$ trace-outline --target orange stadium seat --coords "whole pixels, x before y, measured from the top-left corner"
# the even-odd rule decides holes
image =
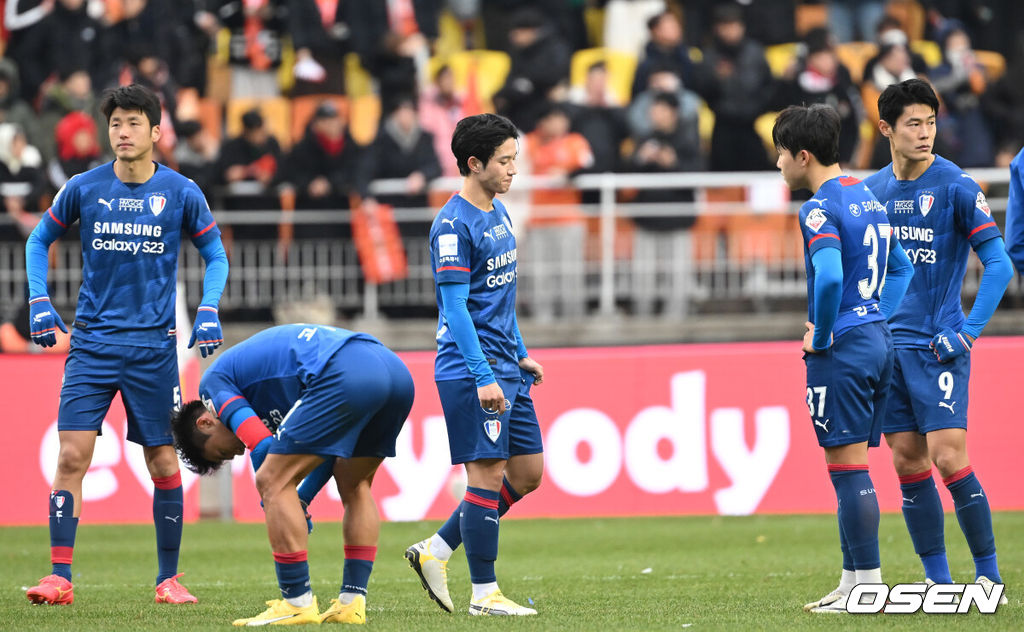
[[[349,130],[354,140],[361,145],[367,145],[375,140],[381,116],[381,103],[378,95],[370,94],[351,99],[349,106]]]
[[[920,3],[916,0],[889,0],[886,9],[886,14],[894,17],[900,22],[903,29],[908,35],[911,41],[920,40],[923,38],[926,19],[926,15],[924,10]]]
[[[342,95],[324,94],[315,94],[293,97],[291,103],[291,137],[293,144],[299,142],[305,134],[306,127],[318,106],[325,101],[330,101],[336,106],[342,118],[348,120],[348,99]]]
[[[220,102],[211,98],[200,98],[198,105],[198,119],[205,133],[219,142],[223,134],[223,104]]]
[[[370,74],[361,64],[359,57],[356,53],[348,53],[345,57],[345,85],[346,94],[351,98],[355,98],[373,93],[373,80]]]
[[[235,137],[242,132],[241,115],[254,108],[259,109],[269,130],[278,141],[283,149],[287,150],[291,145],[291,102],[283,97],[272,97],[268,98],[255,98],[233,99],[228,102],[227,109],[227,137]]]
[[[796,35],[801,37],[813,28],[824,26],[828,26],[828,8],[826,4],[798,4],[795,9],[794,16],[794,23]]]
[[[582,87],[585,81],[588,68],[593,64],[599,61],[604,61],[608,70],[609,84],[611,89],[622,104],[630,102],[632,85],[638,62],[636,56],[626,52],[608,48],[589,48],[576,51],[573,55],[571,61],[570,80],[572,87]]]
[[[974,53],[978,62],[986,69],[986,79],[990,82],[996,81],[1005,73],[1006,67],[1006,61],[1003,55],[996,51],[980,50],[975,50]]]

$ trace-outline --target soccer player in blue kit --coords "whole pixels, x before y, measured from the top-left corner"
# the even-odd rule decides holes
[[[395,443],[412,405],[414,393],[413,379],[402,360],[370,335],[321,325],[295,324],[269,328],[224,352],[203,374],[199,391],[202,399],[185,404],[172,421],[176,445],[188,468],[204,475],[249,448],[262,501],[282,599],[267,601],[268,608],[259,615],[233,621],[236,626],[280,625],[325,622],[365,624],[367,586],[376,554],[380,519],[370,485],[383,458],[395,455]],[[344,569],[339,596],[324,613],[320,614],[310,584],[307,556],[307,524],[296,487],[302,479],[325,467],[332,471],[344,506]]]
[[[892,365],[892,340],[885,318],[900,301],[913,270],[898,242],[893,240],[883,207],[858,179],[844,175],[838,163],[839,114],[828,105],[806,107],[792,105],[779,114],[773,129],[773,140],[779,153],[778,165],[789,189],[815,191],[814,196],[800,207],[799,218],[805,245],[809,317],[803,343],[807,379],[806,400],[818,441],[824,449],[827,468],[837,496],[840,539],[844,566],[859,583],[881,583],[878,536],[879,510],[868,468],[868,448],[880,444],[881,423]],[[846,612],[846,596],[827,604],[810,604],[804,608],[813,612]]]
[[[1024,148],[1011,160],[1010,169],[1010,184],[1006,216],[1006,245],[1008,254],[1017,271],[1024,274]]]
[[[72,604],[71,564],[76,531],[82,507],[82,481],[89,467],[102,422],[116,391],[121,393],[128,421],[127,439],[142,445],[146,464],[154,483],[153,510],[158,551],[157,602],[184,603],[197,601],[176,579],[182,528],[183,491],[170,428],[169,410],[180,401],[175,322],[176,278],[181,241],[188,237],[205,259],[204,292],[192,332],[190,347],[198,341],[204,357],[223,343],[217,308],[227,278],[228,264],[217,227],[204,197],[194,182],[152,160],[153,146],[160,137],[160,103],[152,91],[134,84],[106,92],[100,108],[108,120],[108,134],[116,159],[68,180],[26,242],[26,266],[29,279],[32,339],[42,346],[54,345],[56,328],[68,330],[47,297],[47,248],[76,221],[80,222],[83,264],[82,281],[61,391],[58,418],[60,453],[49,499],[52,573],[26,592],[33,603]]]
[[[984,194],[975,180],[950,161],[932,153],[939,100],[928,83],[915,78],[889,86],[878,98],[881,133],[890,140],[892,163],[864,181],[886,206],[895,232],[913,261],[915,273],[906,298],[889,320],[896,348],[891,393],[882,430],[890,447],[903,498],[902,511],[916,552],[921,557],[927,582],[952,583],[944,546],[944,514],[931,470],[934,463],[952,497],[958,519],[977,567],[975,581],[990,590],[992,582],[1000,583],[990,508],[982,487],[971,466],[966,447],[970,349],[997,306],[1014,271]],[[985,266],[977,295],[966,320],[961,305],[961,288],[971,247]]]
[[[516,172],[517,130],[509,120],[492,113],[463,118],[457,125],[451,145],[464,181],[461,190],[435,216],[429,236],[439,312],[435,379],[446,421],[452,464],[465,464],[468,485],[462,502],[435,535],[408,548],[406,556],[431,598],[446,612],[454,610],[447,586],[446,564],[455,548],[464,542],[472,586],[470,615],[533,615],[537,612],[504,597],[497,583],[494,567],[498,549],[499,519],[513,503],[539,486],[543,470],[541,435],[529,388],[544,381],[543,367],[528,355],[516,320],[516,243],[507,211],[495,195],[507,193]]]

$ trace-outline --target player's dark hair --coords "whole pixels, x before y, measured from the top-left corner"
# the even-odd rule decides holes
[[[147,88],[138,84],[132,84],[105,91],[103,95],[100,107],[101,111],[109,123],[113,111],[119,107],[128,111],[141,111],[148,119],[151,127],[159,125],[161,120],[161,107],[159,99],[154,92]]]
[[[776,119],[772,132],[773,143],[778,149],[789,151],[792,156],[802,150],[807,150],[825,167],[839,162],[839,147],[840,118],[837,111],[829,105],[815,104],[808,107],[795,105],[785,108]]]
[[[199,431],[196,422],[207,410],[205,404],[199,400],[194,400],[183,405],[171,418],[171,427],[177,452],[185,466],[191,471],[201,476],[214,472],[221,466],[222,461],[211,461],[203,456],[203,449],[209,436]]]
[[[938,114],[939,104],[938,99],[933,89],[929,83],[920,79],[914,78],[888,86],[879,96],[877,101],[880,118],[885,121],[891,126],[895,127],[897,121],[907,106],[918,104],[930,107],[934,113]]]
[[[511,120],[499,115],[486,113],[464,118],[458,123],[452,137],[451,148],[462,176],[468,176],[471,172],[468,163],[470,157],[477,157],[485,166],[497,149],[510,138],[516,139],[520,135]]]

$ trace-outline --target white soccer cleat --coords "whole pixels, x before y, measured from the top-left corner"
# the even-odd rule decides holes
[[[828,603],[824,603],[819,606],[811,608],[809,612],[817,614],[847,614],[847,607],[848,595],[834,591],[821,600],[823,602],[827,599],[832,599]],[[837,597],[833,599],[833,595]]]
[[[977,578],[976,583],[981,585],[984,588],[987,595],[991,596],[993,590],[996,583],[985,576],[981,576]],[[1008,605],[1008,600],[1004,592],[1000,597],[998,606]]]
[[[451,612],[455,609],[449,593],[447,582],[447,560],[440,560],[430,552],[430,537],[411,546],[406,550],[404,555],[411,567],[420,577],[422,586],[428,593],[431,599],[437,603],[444,611]]]
[[[476,616],[521,616],[536,615],[537,611],[531,608],[521,606],[504,596],[500,590],[496,590],[482,598],[472,600],[469,607],[469,614]]]
[[[818,608],[830,606],[841,599],[843,600],[843,609],[845,612],[845,600],[848,595],[837,588],[817,601],[805,604],[802,610],[809,612],[813,611]]]

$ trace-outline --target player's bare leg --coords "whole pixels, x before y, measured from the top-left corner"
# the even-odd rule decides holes
[[[345,558],[342,583],[338,598],[333,600],[329,608],[321,616],[321,622],[362,624],[366,622],[365,614],[367,587],[376,553],[380,527],[380,519],[377,506],[371,492],[373,477],[383,459],[375,457],[354,457],[347,459],[337,459],[334,466],[334,476],[345,511],[343,523]]]
[[[298,483],[322,461],[320,457],[313,455],[295,455],[269,454],[256,474],[255,483],[263,502],[269,539],[272,550],[276,553],[290,553],[306,550],[308,539],[305,517],[296,489]]]
[[[510,456],[505,465],[504,475],[513,490],[521,497],[537,489],[542,481],[544,462],[544,457],[543,453]]]
[[[63,430],[58,433],[60,445],[57,467],[49,499],[50,509],[49,513],[52,573],[42,579],[26,593],[28,599],[37,604],[65,605],[73,603],[74,598],[71,577],[71,566],[78,519],[82,509],[82,482],[91,463],[97,435],[97,431]]]

